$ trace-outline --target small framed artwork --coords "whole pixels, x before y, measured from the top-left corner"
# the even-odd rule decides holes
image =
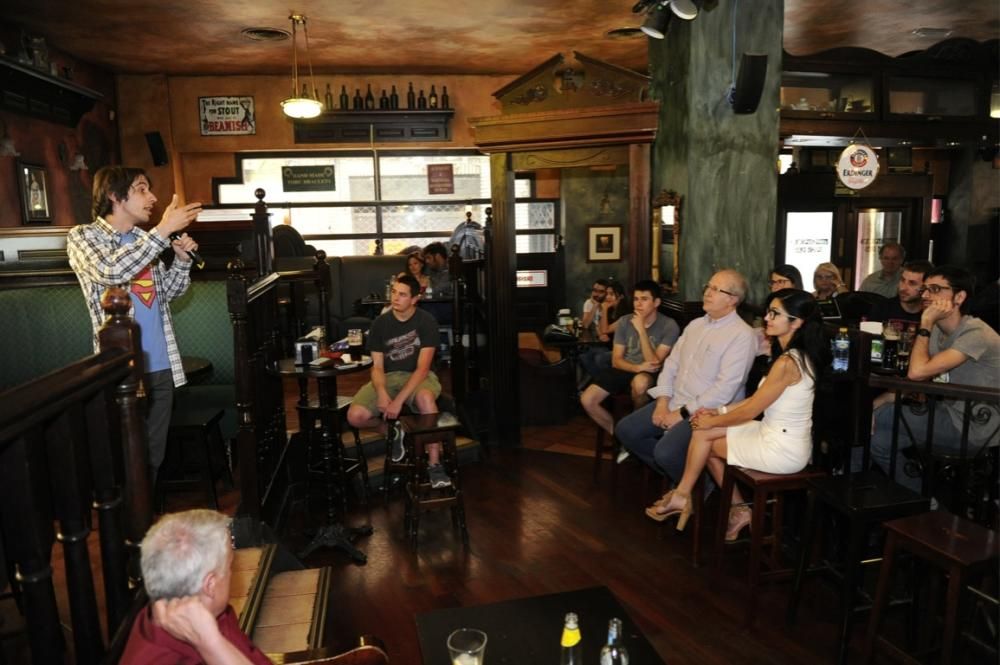
[[[42,166],[18,162],[18,177],[24,224],[39,223],[52,223],[52,218],[47,175],[47,170]]]
[[[588,234],[588,241],[587,262],[614,262],[621,261],[622,257],[621,241],[623,227],[619,225],[591,225],[587,226]]]

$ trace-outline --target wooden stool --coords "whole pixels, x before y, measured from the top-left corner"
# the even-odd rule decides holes
[[[217,511],[218,503],[209,438],[215,439],[221,448],[224,444],[219,423],[224,415],[224,409],[212,407],[200,409],[183,409],[174,411],[171,417],[168,434],[167,454],[162,467],[163,472],[157,480],[158,511],[163,512],[165,500],[164,494],[167,486],[187,486],[191,482],[183,477],[184,466],[183,443],[187,440],[193,440],[199,455],[198,466],[203,486],[211,500],[211,504]],[[168,462],[172,462],[178,467],[182,478],[167,478],[165,472],[170,471]],[[223,464],[230,484],[232,484],[232,477],[227,465]]]
[[[787,492],[805,490],[809,480],[825,476],[824,472],[809,468],[793,474],[772,474],[730,465],[726,465],[721,492],[715,547],[715,563],[717,569],[721,569],[726,542],[725,537],[732,500],[733,488],[737,482],[753,491],[753,499],[751,503],[752,517],[751,523],[750,558],[748,573],[750,597],[747,603],[744,621],[746,626],[750,626],[755,615],[758,587],[762,577],[773,578],[790,578],[794,568],[782,567],[780,558],[783,521],[784,500]],[[772,505],[770,534],[764,534],[765,513],[768,504]],[[762,551],[765,545],[770,545],[769,555],[766,561],[762,561]],[[762,573],[762,564],[766,564],[768,570]]]
[[[387,420],[387,431],[385,444],[385,453],[382,472],[383,494],[383,501],[388,504],[390,492],[392,485],[392,480],[394,476],[401,476],[404,478],[408,478],[412,472],[414,466],[412,460],[411,450],[407,450],[404,457],[401,461],[396,462],[391,459],[392,445],[392,441],[391,434],[399,421],[393,420]],[[404,437],[404,448],[407,444]]]
[[[469,539],[465,518],[464,500],[459,481],[458,460],[455,433],[460,424],[456,417],[447,412],[436,414],[403,415],[399,421],[405,432],[404,442],[413,460],[406,487],[406,502],[404,526],[415,548],[417,544],[420,514],[425,511],[450,508],[453,524],[461,530],[463,543],[468,547]],[[426,444],[441,443],[441,461],[451,481],[450,487],[436,489],[432,488],[427,477],[427,465],[423,454]]]
[[[840,604],[841,622],[838,663],[847,664],[853,620],[856,609],[854,601],[861,579],[861,567],[867,537],[871,529],[885,521],[928,511],[929,500],[875,472],[867,471],[853,474],[815,478],[808,481],[809,498],[800,555],[786,617],[789,624],[794,624],[800,598],[802,583],[807,569],[820,506],[843,516],[848,521],[847,548],[840,588]],[[826,564],[819,569],[831,569],[832,565]]]
[[[617,455],[621,449],[621,445],[616,436],[610,436],[610,441],[606,442],[607,433],[601,426],[596,426],[594,475],[598,474],[603,457],[603,452],[610,451],[614,481],[617,481]],[[632,411],[633,407],[631,396],[625,393],[610,395],[604,402],[610,407],[609,411],[615,424],[622,418]]]
[[[329,413],[328,409],[320,405],[318,399],[310,400],[305,406],[297,405],[301,431],[307,434],[307,469],[311,475],[323,475],[324,463],[322,459],[323,452],[321,443],[323,418],[332,418],[331,425],[343,429],[343,425],[347,423],[346,414],[353,400],[352,396],[336,395],[336,414]],[[345,514],[348,508],[347,491],[350,477],[359,472],[361,476],[361,501],[364,506],[369,505],[369,482],[367,458],[365,456],[358,428],[349,427],[355,443],[353,456],[348,455],[340,437],[334,437],[332,453],[334,457],[333,464],[339,483],[342,507]]]
[[[1000,549],[1000,540],[997,533],[968,520],[943,511],[934,511],[886,522],[887,535],[877,589],[869,623],[864,662],[870,663],[875,650],[887,650],[895,659],[913,663],[920,662],[878,635],[891,583],[893,563],[898,549],[904,549],[944,570],[949,578],[941,647],[941,663],[951,663],[955,639],[960,595],[968,577],[977,572],[995,571]]]

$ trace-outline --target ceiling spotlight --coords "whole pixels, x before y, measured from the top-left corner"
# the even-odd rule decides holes
[[[686,20],[692,20],[696,18],[699,12],[698,4],[693,0],[671,0],[669,4],[671,11],[679,18]]]
[[[671,15],[666,9],[666,5],[658,4],[649,11],[643,24],[641,27],[641,31],[651,38],[660,39],[664,39],[670,21]]]

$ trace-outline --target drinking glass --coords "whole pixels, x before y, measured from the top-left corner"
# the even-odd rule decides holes
[[[487,634],[481,630],[465,628],[461,628],[452,632],[448,637],[447,644],[452,665],[484,665],[484,654],[487,641]]]

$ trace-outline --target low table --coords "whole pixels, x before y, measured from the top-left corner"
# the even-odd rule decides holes
[[[664,665],[663,661],[622,606],[607,587],[599,586],[572,591],[517,599],[479,606],[439,610],[420,614],[416,618],[418,635],[424,662],[430,665],[450,662],[446,644],[449,633],[461,627],[482,629],[488,636],[485,661],[491,665],[514,665],[559,663],[560,642],[565,614],[574,611],[579,617],[584,665],[598,665],[601,648],[606,642],[609,619],[618,618],[623,622],[623,643],[629,652],[630,662],[646,665]]]

